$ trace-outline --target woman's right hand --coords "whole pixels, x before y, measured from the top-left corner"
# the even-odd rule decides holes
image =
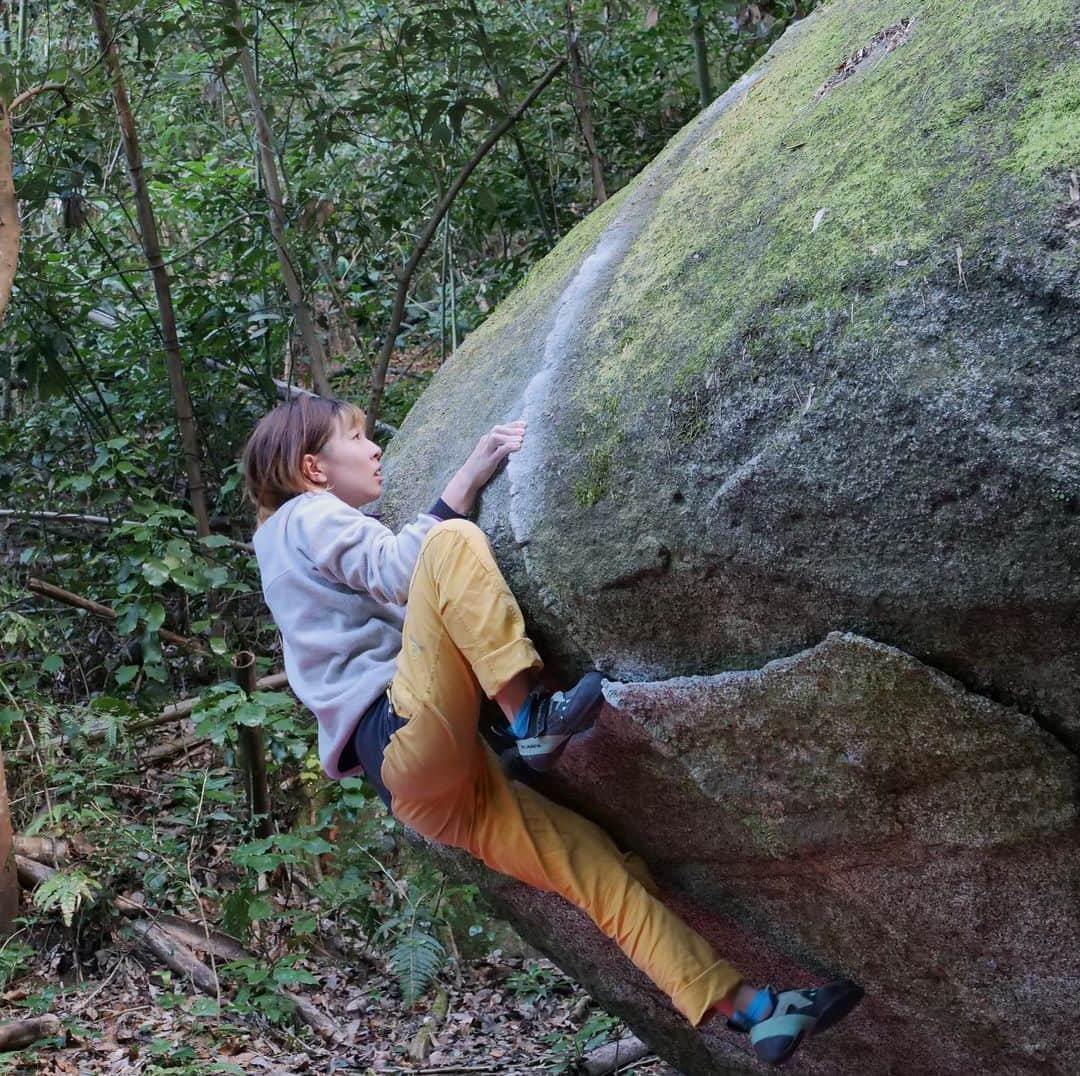
[[[497,425],[482,436],[464,464],[447,486],[442,495],[442,499],[450,508],[462,514],[468,514],[472,507],[477,493],[491,478],[509,455],[520,450],[523,444],[527,426],[525,420],[516,420],[509,423]]]

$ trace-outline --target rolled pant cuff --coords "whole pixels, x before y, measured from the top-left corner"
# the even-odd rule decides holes
[[[472,662],[473,670],[482,689],[489,698],[492,698],[517,674],[530,669],[543,669],[543,663],[531,641],[526,638],[518,638]]]
[[[672,997],[672,1001],[676,1008],[696,1027],[711,1007],[732,993],[744,980],[743,976],[731,963],[721,960],[690,982],[676,991]]]

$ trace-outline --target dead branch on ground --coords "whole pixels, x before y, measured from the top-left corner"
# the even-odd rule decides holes
[[[49,1013],[0,1025],[0,1051],[11,1051],[23,1048],[40,1039],[56,1036],[61,1032],[61,1022],[56,1015]]]

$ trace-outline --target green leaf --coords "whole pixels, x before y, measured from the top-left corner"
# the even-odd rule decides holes
[[[261,897],[257,897],[249,901],[247,910],[248,918],[252,922],[267,918],[273,915],[274,909],[271,903],[267,900]]]
[[[148,661],[143,667],[145,675],[149,679],[159,683],[167,683],[168,675],[164,665],[157,661],[153,662]]]
[[[192,575],[188,573],[179,571],[173,571],[172,576],[173,580],[185,590],[191,593],[200,593],[205,589],[204,585]]]
[[[169,578],[169,570],[167,565],[161,560],[157,558],[148,558],[143,564],[141,570],[143,576],[151,585],[156,587],[164,584]]]
[[[212,652],[216,655],[221,656],[228,652],[228,645],[226,640],[220,636],[211,637],[210,644]]]
[[[237,706],[233,712],[232,717],[235,722],[249,727],[258,727],[265,724],[266,712],[264,708],[251,701],[246,701]]]
[[[318,924],[317,918],[313,915],[302,915],[293,921],[291,930],[293,937],[312,934],[316,931]]]
[[[140,608],[138,604],[133,604],[123,608],[118,614],[116,621],[116,629],[122,635],[126,635],[132,633],[138,623]]]
[[[50,654],[41,662],[41,667],[44,672],[51,675],[60,671],[63,667],[64,663],[63,658],[56,654]]]
[[[318,985],[320,980],[309,972],[303,969],[292,967],[283,967],[279,966],[273,970],[273,980],[280,985],[291,985],[299,983],[311,985]]]
[[[388,958],[388,967],[399,983],[406,1004],[411,1006],[427,988],[441,969],[445,961],[445,949],[438,940],[415,925],[397,938]]]
[[[126,686],[135,677],[139,670],[139,666],[135,665],[125,665],[119,667],[114,673],[115,682],[121,687]]]
[[[66,927],[71,927],[75,913],[85,901],[91,899],[100,888],[100,884],[80,869],[73,868],[66,870],[58,870],[34,889],[32,901],[42,912],[59,908]]]
[[[147,631],[155,632],[163,626],[166,614],[164,607],[160,602],[154,602],[146,611],[145,616]]]

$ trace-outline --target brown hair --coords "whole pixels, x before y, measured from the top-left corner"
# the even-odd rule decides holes
[[[346,401],[303,395],[283,403],[261,419],[245,445],[241,462],[247,496],[255,504],[260,524],[287,501],[311,488],[302,475],[301,462],[305,454],[319,453],[339,424],[348,430],[364,424],[364,412],[355,405]]]

